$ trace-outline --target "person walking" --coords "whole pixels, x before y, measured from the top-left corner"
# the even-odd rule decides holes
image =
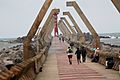
[[[60,43],[62,39],[62,34],[61,34],[58,36],[59,38]]]
[[[72,66],[72,62],[73,50],[69,47],[68,47],[67,52],[66,52],[68,56],[70,66],[71,64]]]
[[[62,42],[64,42],[64,37],[62,35]]]
[[[78,47],[75,53],[75,54],[77,58],[77,62],[78,64],[81,63],[81,56],[82,52]]]
[[[82,46],[82,52],[81,50],[82,54],[82,61],[85,62],[86,61],[86,57],[87,53],[86,49]]]

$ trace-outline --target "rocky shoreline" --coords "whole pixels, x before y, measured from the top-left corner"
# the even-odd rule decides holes
[[[12,44],[16,43],[15,44],[17,43],[18,45],[7,48],[2,48],[4,49],[0,50],[0,72],[9,68],[6,67],[6,65],[15,65],[19,63],[23,62],[23,42],[25,38],[26,37],[19,37],[15,40],[7,41],[8,43]],[[31,44],[31,50],[36,50],[35,45],[36,47],[36,43],[34,42],[33,42]]]
[[[18,37],[16,40],[8,41],[10,43],[23,43],[24,39],[25,41],[26,36],[22,36],[24,37]]]
[[[101,44],[103,52],[104,51],[115,53],[119,53],[120,55],[120,46],[108,44],[102,43],[104,44]]]
[[[8,48],[3,48],[0,52],[0,71],[1,71],[6,69],[6,65],[13,64],[14,65],[19,63],[23,61],[23,45],[22,44],[20,45],[15,46]]]

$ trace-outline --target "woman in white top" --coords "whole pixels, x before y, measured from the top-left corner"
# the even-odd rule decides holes
[[[70,65],[72,64],[72,62],[73,50],[69,47],[68,46],[67,52],[65,53],[67,53]]]

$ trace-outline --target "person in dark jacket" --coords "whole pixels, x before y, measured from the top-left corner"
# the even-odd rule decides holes
[[[82,52],[78,47],[75,53],[75,54],[77,58],[77,62],[78,64],[81,63],[81,56]]]
[[[82,46],[82,61],[85,62],[86,60],[86,56],[87,52],[85,48]]]
[[[64,43],[64,37],[62,35],[62,40]]]

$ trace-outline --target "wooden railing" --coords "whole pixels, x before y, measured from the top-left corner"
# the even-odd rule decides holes
[[[14,66],[9,70],[3,71],[0,73],[0,80],[34,80],[36,76],[37,73],[43,70],[42,69],[42,68],[47,56],[48,51],[50,46],[50,43],[48,46],[44,47],[42,51],[38,54],[32,58],[29,59],[25,61]]]
[[[99,63],[105,66],[106,64],[106,58],[113,57],[114,65],[113,64],[113,69],[118,71],[119,70],[120,60],[119,55],[120,57],[120,53],[117,53],[107,52],[100,50],[101,51],[97,52],[99,55]],[[87,49],[88,57],[90,57],[91,59],[91,56],[95,53],[93,51],[88,48]]]

